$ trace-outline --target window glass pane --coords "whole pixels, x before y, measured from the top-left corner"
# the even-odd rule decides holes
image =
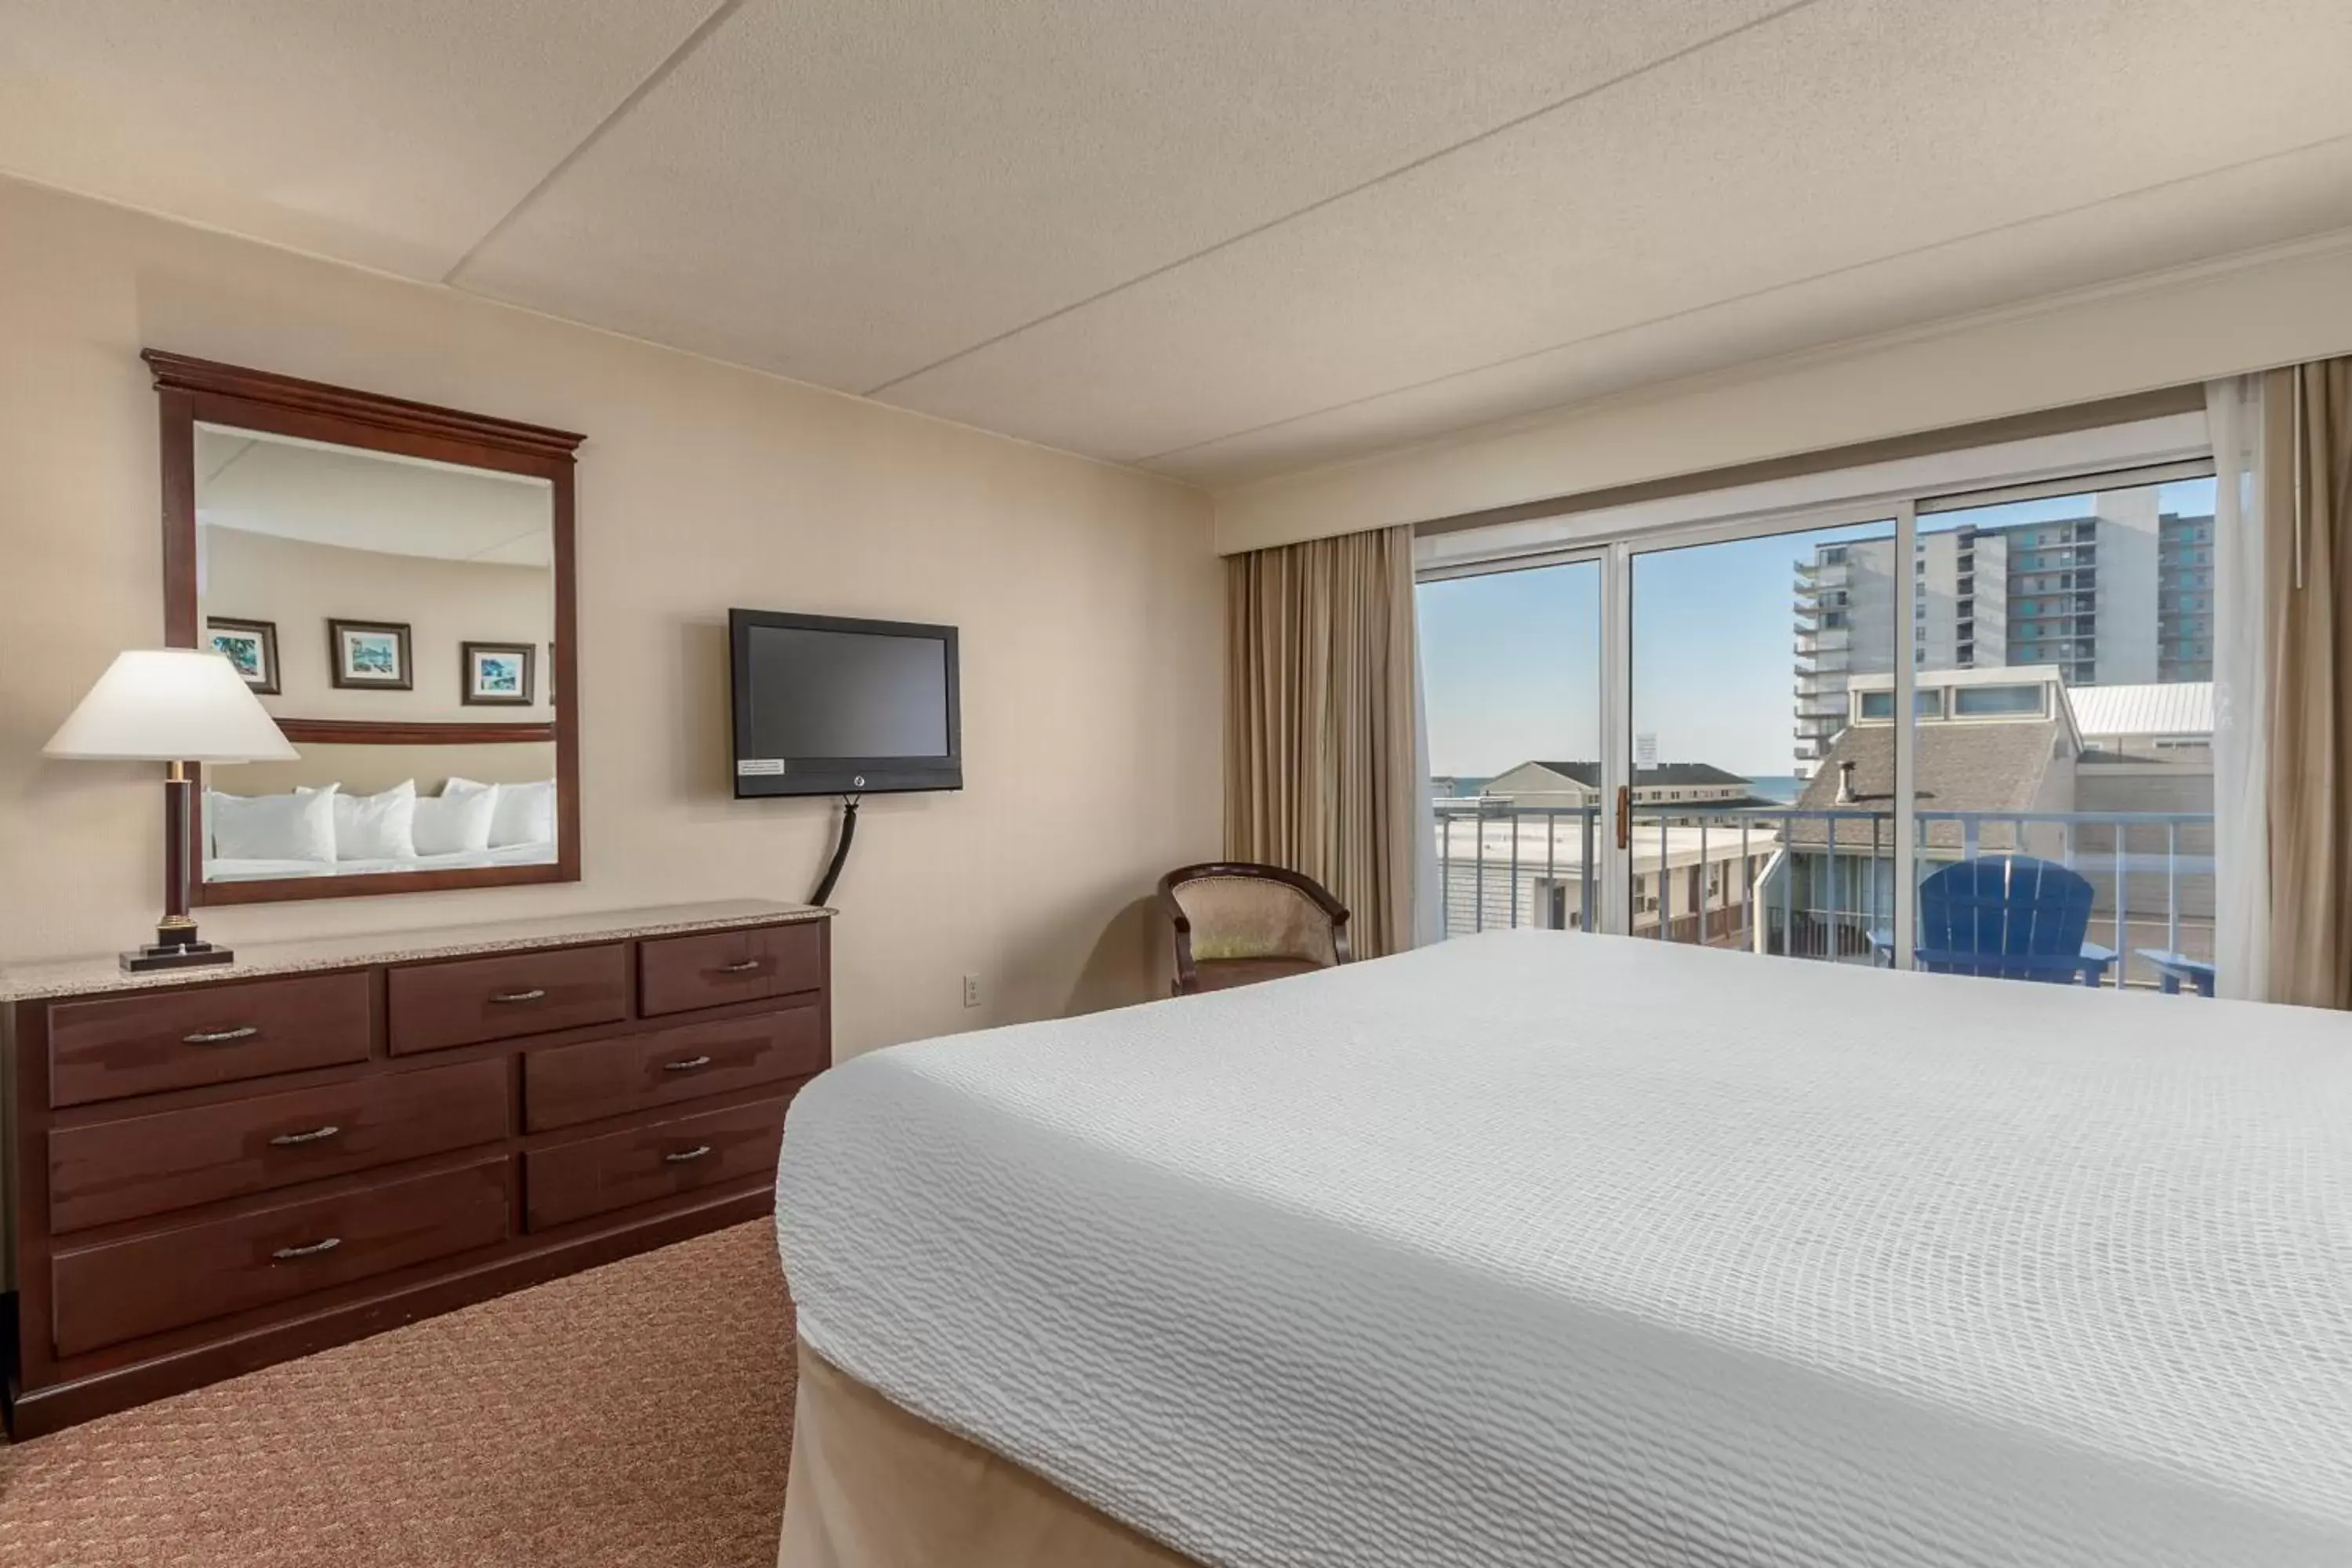
[[[1894,692],[1890,689],[1858,691],[1859,718],[1864,721],[1886,721],[1893,717],[1895,710]],[[1923,717],[1940,718],[1943,714],[1943,697],[1940,689],[1932,688],[1915,691],[1915,711]]]
[[[1852,725],[1853,705],[1881,699],[1880,720],[1891,715],[1892,692],[1856,691],[1853,679],[1894,669],[1897,606],[1913,579],[1895,552],[1891,521],[1640,552],[1631,557],[1631,728],[1636,767],[1628,857],[1639,887],[1632,935],[1855,964],[1874,963],[1874,934],[1890,923],[1895,842],[1881,763],[1892,755],[1893,727]],[[1685,795],[1641,788],[1645,777],[1693,785]],[[1839,768],[1858,748],[1871,753],[1859,773]]]
[[[1921,520],[1917,547],[1930,564],[1923,609],[1919,687],[1947,690],[1956,723],[1921,724],[1916,731],[1917,967],[2013,979],[2194,990],[2215,984],[2213,819],[2210,546],[2216,486],[2209,479],[2108,489],[1934,515]],[[2004,922],[1959,920],[1954,910],[1989,893],[2033,915]]]
[[[1418,588],[1419,635],[1431,754],[1441,887],[1440,932],[1447,937],[1521,925],[1587,931],[1597,923],[1600,809],[1601,565],[1588,561],[1425,583]]]
[[[2044,689],[2039,685],[2025,686],[1960,686],[1953,689],[1954,712],[1960,717],[1997,715],[2040,715],[2045,710]]]

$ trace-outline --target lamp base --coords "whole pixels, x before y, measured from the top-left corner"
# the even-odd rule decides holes
[[[224,946],[201,942],[173,945],[150,945],[120,953],[120,965],[127,973],[139,973],[231,963],[234,960],[233,951]]]

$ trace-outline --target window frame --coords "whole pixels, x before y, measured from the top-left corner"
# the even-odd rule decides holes
[[[1631,580],[1634,557],[1661,551],[1892,521],[1896,558],[1917,559],[1920,519],[2000,504],[2216,477],[2217,469],[2202,415],[2179,415],[1718,490],[1689,492],[1610,508],[1580,510],[1564,497],[1558,513],[1433,531],[1416,539],[1416,584],[1596,559],[1601,565],[1601,803],[1632,788]],[[1917,595],[1895,591],[1893,595],[1894,711],[1913,710],[1913,721],[1895,726],[1894,918],[1898,930],[1916,922],[1916,752],[1920,722],[2013,722],[2022,713],[1959,716],[1956,699],[1943,699],[1937,717],[1918,713]],[[1662,912],[1661,900],[1642,900],[1633,857],[1607,832],[1598,835],[1600,888],[1592,930],[1630,934],[1640,913]],[[2095,568],[2097,554],[2070,531],[2046,546],[2070,557],[2053,572]],[[1914,967],[1910,943],[1898,943],[1893,956],[1897,968]],[[1969,573],[1977,569],[1970,536],[1961,533]],[[2051,715],[2046,686],[2041,712]]]

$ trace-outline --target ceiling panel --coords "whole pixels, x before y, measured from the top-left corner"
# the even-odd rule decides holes
[[[751,0],[479,252],[457,279],[469,289],[838,387],[865,391],[1785,6],[1789,0],[1199,0],[1178,5],[1160,0],[873,0],[856,5]]]
[[[202,524],[348,548],[394,554],[546,567],[552,560],[552,505],[550,483],[542,479],[203,425],[195,434],[196,516]]]
[[[2352,5],[2335,0],[0,0],[0,171],[421,278],[989,428],[1223,487],[1557,405],[2352,225]]]
[[[1824,0],[1071,311],[889,389],[885,400],[1118,460],[1150,458],[1404,388],[1986,234],[1971,264],[2008,270],[2011,292],[2087,280],[2061,247],[2053,283],[2036,283],[2032,234],[2017,226],[2352,132],[2352,99],[2335,86],[2352,50],[2352,8],[2336,0],[2280,0],[2255,9],[2208,0],[1973,0],[1964,6]],[[1867,290],[1848,320],[1835,288],[1782,295],[1793,321],[1818,342],[1872,327]],[[1922,292],[1914,310],[1966,309],[1972,279],[1968,271]],[[2152,263],[2134,242],[2099,247],[2111,270],[2141,271]],[[2244,247],[2217,214],[2211,251]],[[1678,368],[1671,353],[1643,371],[1648,380]],[[1460,423],[1494,412],[1473,397]]]
[[[2021,302],[2324,232],[2352,232],[2352,137],[2318,146],[1745,297],[1167,453],[1144,466],[1217,491],[1569,405]]]
[[[690,35],[715,0],[8,0],[0,8],[0,169],[58,186],[410,276],[438,279]]]

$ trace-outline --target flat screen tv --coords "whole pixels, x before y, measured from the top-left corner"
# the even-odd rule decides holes
[[[957,629],[950,626],[732,609],[730,613],[734,790],[737,798],[961,789]]]

